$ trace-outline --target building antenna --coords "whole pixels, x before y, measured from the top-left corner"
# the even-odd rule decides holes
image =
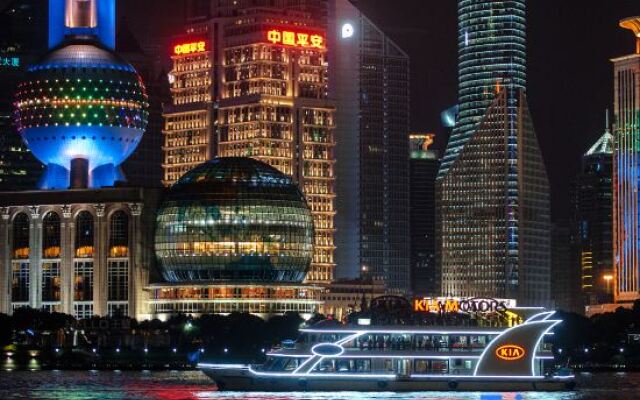
[[[605,132],[610,132],[610,127],[609,114],[609,110],[607,107],[606,112]]]

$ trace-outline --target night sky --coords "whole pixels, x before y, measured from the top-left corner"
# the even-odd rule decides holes
[[[552,217],[558,222],[568,219],[570,214],[569,187],[579,169],[581,155],[597,140],[604,130],[605,109],[612,108],[613,86],[612,57],[629,54],[634,50],[634,39],[630,32],[617,28],[620,18],[640,14],[640,0],[528,0],[528,98],[536,130],[552,186]],[[457,102],[457,13],[455,0],[358,0],[357,4],[370,18],[387,32],[411,56],[412,78],[412,115],[411,126],[413,131],[435,131],[438,135],[437,147],[443,152],[447,138],[440,125],[439,113]],[[180,27],[178,4],[183,2],[172,0],[120,0],[121,12],[131,23],[134,30],[154,31],[162,34]]]

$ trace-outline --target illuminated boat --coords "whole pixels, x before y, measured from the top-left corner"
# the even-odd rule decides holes
[[[199,364],[200,369],[215,381],[220,390],[263,391],[525,391],[552,391],[571,390],[576,385],[573,374],[545,373],[545,362],[552,362],[554,356],[544,338],[560,320],[552,319],[554,312],[542,312],[531,317],[519,325],[507,328],[475,327],[410,327],[404,326],[388,327],[362,326],[316,327],[301,330],[301,335],[293,345],[270,352],[266,362],[261,365],[249,365]]]

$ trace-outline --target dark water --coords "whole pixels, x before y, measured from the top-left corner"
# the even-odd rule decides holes
[[[373,393],[338,392],[332,393],[306,393],[302,392],[278,394],[238,392],[218,393],[207,377],[198,371],[176,372],[146,372],[92,371],[80,372],[58,371],[1,371],[0,376],[0,399],[88,400],[107,399],[166,400],[208,399],[259,400],[340,400],[345,399],[368,400],[504,400],[630,400],[640,399],[640,373],[579,374],[578,390],[573,392],[553,393],[440,393],[436,392],[402,393],[377,392]]]

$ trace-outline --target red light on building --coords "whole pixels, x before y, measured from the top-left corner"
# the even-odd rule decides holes
[[[273,29],[267,32],[267,40],[272,43],[291,47],[310,48],[325,49],[325,37],[318,34],[314,34],[284,30]]]
[[[196,53],[201,53],[206,51],[206,41],[199,41],[197,42],[193,42],[189,43],[179,44],[174,47],[174,55],[184,55]]]

